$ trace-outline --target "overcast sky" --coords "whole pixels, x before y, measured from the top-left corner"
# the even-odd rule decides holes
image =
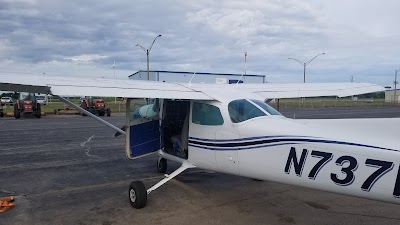
[[[155,43],[150,53],[150,70],[188,71],[228,73],[242,73],[244,66],[244,52],[248,51],[247,64],[247,73],[265,75],[268,82],[303,82],[303,66],[288,57],[292,57],[305,62],[322,52],[327,53],[318,57],[307,66],[306,75],[307,82],[349,82],[354,75],[354,82],[371,82],[389,86],[393,84],[395,70],[400,68],[399,54],[400,50],[400,0],[338,0],[332,1],[302,0],[248,0],[244,1],[228,0],[203,0],[199,1],[169,0],[158,1],[138,0],[133,1],[125,0],[102,1],[94,0],[79,1],[75,0],[62,1],[54,0],[0,0],[0,72],[44,73],[53,75],[113,77],[113,70],[109,67],[116,61],[116,78],[123,79],[140,69],[146,69],[146,56],[144,51],[135,45],[139,43],[147,48],[158,34],[162,35]]]

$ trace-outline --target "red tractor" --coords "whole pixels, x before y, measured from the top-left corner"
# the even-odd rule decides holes
[[[80,100],[80,107],[96,115],[101,116],[107,115],[109,118],[111,115],[111,110],[110,108],[106,108],[106,106],[103,99],[101,98],[85,98]],[[82,116],[85,116],[85,114],[81,113]]]
[[[17,101],[14,105],[14,116],[17,120],[18,119],[20,118],[22,114],[34,114],[35,118],[40,118],[41,116],[41,105],[36,101],[35,94],[33,93],[20,93],[20,100]]]

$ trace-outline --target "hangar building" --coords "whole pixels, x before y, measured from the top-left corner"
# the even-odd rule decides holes
[[[240,78],[243,74],[233,74],[217,73],[193,72],[171,71],[150,71],[149,74],[150,80],[159,81],[171,82],[188,83],[192,78],[192,83],[237,83]],[[257,75],[245,74],[240,80],[244,83],[265,83],[265,75]],[[147,70],[141,70],[129,76],[129,79],[140,80],[147,80]]]
[[[400,89],[397,89],[395,94],[395,90],[387,90],[385,93],[385,102],[395,102],[400,103]],[[396,97],[395,95],[396,93]]]

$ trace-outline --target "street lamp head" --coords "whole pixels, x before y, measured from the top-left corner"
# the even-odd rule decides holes
[[[297,59],[293,58],[289,58],[287,59],[292,59],[294,60],[303,66],[304,68],[303,72],[304,82],[304,84],[306,80],[305,78],[305,74],[306,66],[310,63],[316,58],[321,55],[322,55],[326,54],[324,53],[325,52],[321,53],[315,56],[308,61],[307,62],[303,62]]]
[[[151,50],[153,45],[155,42],[157,38],[163,36],[160,34],[156,36],[153,41],[148,50],[149,52]]]
[[[138,44],[134,45],[137,46],[141,48],[142,50],[146,52],[146,50],[142,45]]]

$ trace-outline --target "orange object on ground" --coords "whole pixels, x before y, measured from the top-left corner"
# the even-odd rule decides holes
[[[14,207],[15,205],[13,203],[9,203],[14,201],[14,197],[13,196],[9,196],[11,197],[8,197],[0,199],[0,213],[3,212],[4,212]]]

